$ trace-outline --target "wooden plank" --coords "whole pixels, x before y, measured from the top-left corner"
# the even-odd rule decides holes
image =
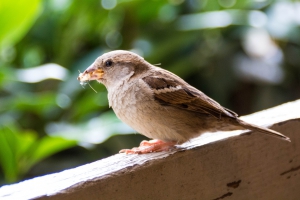
[[[69,170],[32,179],[15,184],[0,187],[0,199],[49,199],[54,200],[67,199],[212,199],[299,199],[300,195],[300,100],[289,103],[244,117],[246,121],[255,123],[259,125],[271,125],[272,129],[283,133],[291,138],[292,143],[285,142],[256,132],[240,131],[209,133],[182,145],[177,149],[171,152],[155,153],[144,155],[130,155],[120,154]]]

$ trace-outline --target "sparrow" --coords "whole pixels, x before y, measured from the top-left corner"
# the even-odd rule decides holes
[[[97,58],[92,65],[87,68],[84,72],[79,74],[78,80],[82,83],[95,80],[104,85],[108,91],[108,96],[109,106],[112,108],[119,119],[130,126],[138,132],[153,140],[147,141],[142,141],[139,147],[121,150],[120,153],[133,154],[143,154],[152,152],[167,151],[171,149],[177,144],[181,144],[206,132],[241,130],[246,129],[263,133],[288,141],[291,139],[286,136],[273,130],[248,123],[238,118],[236,113],[222,106],[199,90],[192,86],[176,75],[166,70],[148,63],[144,58],[130,51],[116,50],[104,54]]]

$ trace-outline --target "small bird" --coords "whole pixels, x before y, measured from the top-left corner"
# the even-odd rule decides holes
[[[83,72],[79,74],[78,80],[82,83],[95,80],[104,85],[108,91],[109,106],[113,109],[118,118],[140,133],[154,140],[140,142],[140,146],[132,149],[123,149],[119,153],[134,154],[143,154],[153,152],[166,151],[171,149],[177,144],[181,144],[206,132],[238,130],[242,130],[247,129],[267,134],[288,141],[291,139],[280,133],[270,129],[250,124],[238,118],[237,114],[221,105],[197,89],[193,87],[176,75],[168,71],[147,62],[141,56],[129,51],[117,50],[104,54],[96,59],[94,63]]]

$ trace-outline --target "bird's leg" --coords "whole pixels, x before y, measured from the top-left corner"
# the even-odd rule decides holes
[[[139,147],[136,147],[132,149],[124,149],[119,151],[119,153],[134,154],[144,154],[148,153],[155,152],[167,151],[173,148],[176,143],[177,142],[166,142],[159,140],[155,140],[145,141],[145,140],[141,142]]]

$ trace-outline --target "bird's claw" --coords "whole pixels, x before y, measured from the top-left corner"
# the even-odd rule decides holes
[[[139,147],[137,147],[130,149],[123,149],[119,151],[119,153],[134,154],[143,154],[155,152],[167,151],[173,148],[176,143],[174,142],[166,142],[159,140],[153,140],[147,141],[145,140],[141,142]]]

